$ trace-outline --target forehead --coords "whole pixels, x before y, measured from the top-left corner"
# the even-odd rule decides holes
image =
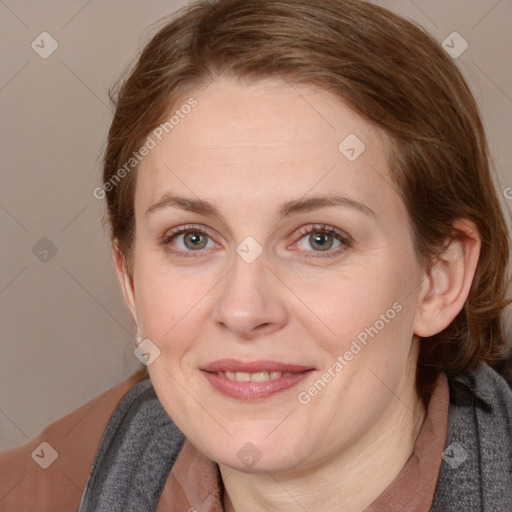
[[[369,199],[377,208],[384,207],[383,200],[400,200],[388,176],[388,155],[390,146],[385,134],[353,111],[338,98],[313,86],[295,85],[273,79],[246,84],[222,77],[202,90],[193,91],[174,106],[174,124],[158,137],[150,133],[156,144],[141,164],[137,181],[136,206],[147,207],[164,193],[169,191],[208,198],[212,201],[228,206],[233,194],[248,201],[266,200],[295,199],[311,192],[322,193],[333,190]],[[196,105],[190,109],[180,107],[190,102],[193,97]]]
[[[193,96],[198,104],[173,127],[168,137],[170,145],[193,145],[196,149],[217,149],[222,142],[222,148],[252,146],[264,147],[301,146],[305,144],[332,144],[333,140],[357,132],[363,138],[385,138],[383,133],[356,113],[344,102],[330,93],[310,85],[302,85],[276,80],[263,80],[255,82],[241,82],[226,78],[220,78],[202,90],[193,91],[177,102],[173,110],[180,111],[182,106]]]

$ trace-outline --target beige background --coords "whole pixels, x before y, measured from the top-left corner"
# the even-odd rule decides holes
[[[109,246],[100,222],[104,205],[93,197],[92,190],[100,184],[100,160],[111,116],[106,90],[142,45],[150,24],[181,6],[186,1],[137,0],[47,0],[43,2],[20,0],[0,0],[0,26],[2,35],[0,85],[1,133],[0,223],[2,247],[0,282],[1,344],[0,373],[0,449],[22,444],[50,423],[116,383],[141,366],[132,352],[134,325],[124,304],[112,269]],[[511,49],[512,0],[397,0],[378,2],[425,26],[440,42],[455,30],[470,44],[467,50],[457,59],[480,104],[497,168],[497,184],[504,206],[512,207],[512,188],[507,201],[503,192],[512,184],[512,88]],[[47,60],[40,57],[30,45],[45,30],[58,42],[58,48]]]

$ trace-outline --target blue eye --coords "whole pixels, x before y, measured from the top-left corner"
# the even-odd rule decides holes
[[[179,250],[198,250],[208,248],[208,235],[198,231],[189,231],[175,236],[176,240],[177,241],[181,240],[181,244],[178,242],[177,246],[181,246]]]
[[[197,255],[192,253],[199,253],[201,250],[214,248],[216,245],[207,233],[203,230],[195,227],[185,226],[165,235],[162,243],[167,246],[171,252],[186,256],[195,256]]]
[[[299,232],[303,235],[298,242],[299,250],[306,252],[327,253],[325,254],[316,254],[310,256],[317,257],[328,257],[340,253],[339,249],[343,250],[351,246],[351,240],[349,236],[339,231],[333,227],[324,225],[315,225],[304,228]]]
[[[306,257],[318,258],[321,257],[332,257],[337,256],[342,252],[351,246],[352,240],[349,235],[342,232],[331,226],[325,225],[311,225],[301,229],[300,232],[301,236],[297,243],[299,252]],[[204,250],[212,249],[219,247],[210,234],[202,227],[190,226],[182,226],[170,232],[166,233],[162,239],[162,243],[168,251],[178,256],[191,257],[205,256]]]

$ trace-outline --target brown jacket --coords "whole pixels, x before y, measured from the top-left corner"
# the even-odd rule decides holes
[[[77,512],[81,499],[96,452],[111,415],[124,394],[141,379],[142,370],[130,375],[114,386],[44,428],[38,436],[21,446],[0,452],[0,512]],[[57,452],[57,458],[46,468],[42,468],[56,456],[51,448]],[[44,442],[48,443],[52,448],[40,444]],[[166,505],[163,498],[162,505]]]

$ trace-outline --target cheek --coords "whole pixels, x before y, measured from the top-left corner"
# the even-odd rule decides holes
[[[212,288],[214,281],[213,276],[201,276],[177,270],[169,271],[139,260],[140,265],[138,269],[135,291],[137,315],[140,330],[144,337],[151,339],[159,348],[167,353],[175,353],[183,351],[190,344],[190,340],[197,339],[205,320],[205,306],[208,301],[204,299]]]
[[[352,341],[357,339],[363,346],[371,340],[384,338],[402,331],[409,320],[405,307],[408,291],[406,272],[400,275],[394,267],[386,269],[376,264],[370,268],[354,266],[341,272],[315,278],[315,283],[296,280],[294,291],[298,297],[304,297],[303,305],[297,304],[297,312],[301,311],[300,316],[309,326],[310,331],[315,324],[315,329],[331,355],[338,355],[349,349]]]

